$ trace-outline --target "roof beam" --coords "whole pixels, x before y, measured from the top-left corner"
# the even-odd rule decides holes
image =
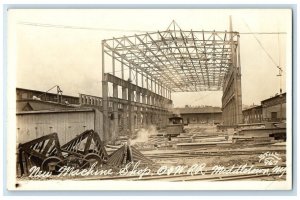
[[[136,36],[139,41],[147,48],[152,55],[162,63],[165,67],[165,69],[166,69],[174,76],[173,72],[167,67],[169,66],[166,66],[164,62],[162,62],[160,58],[156,56],[152,50],[146,45],[145,44],[139,36]],[[178,85],[175,81],[171,81],[176,85]],[[151,61],[153,59],[151,59],[147,56]],[[169,79],[170,77],[166,75]],[[151,36],[150,39],[152,39]]]
[[[178,47],[177,41],[176,40],[172,34],[172,33],[170,30],[169,33],[171,36],[173,40],[173,41],[175,44],[179,53],[180,53],[181,60],[184,60],[182,61],[186,64],[184,65],[188,68],[189,72],[190,70],[188,66],[184,57],[183,56],[181,51]],[[182,64],[180,64],[180,66],[182,70],[185,74],[185,76],[187,76],[185,71],[183,67],[182,68]],[[193,88],[194,90],[194,88],[190,86],[192,90]],[[195,81],[195,80],[193,77],[194,81]]]
[[[182,38],[184,42],[184,44],[188,53],[190,59],[196,75],[198,79],[200,85],[201,81],[201,80],[199,76],[195,66],[192,58],[188,48],[187,49],[187,45],[185,41],[185,38],[181,30],[180,29],[180,33]],[[195,87],[196,89],[196,84]]]
[[[151,77],[161,85],[163,84],[173,91],[188,91],[211,90],[221,89],[224,83],[222,81],[231,63],[232,51],[232,44],[235,44],[235,36],[238,32],[231,32],[232,36],[230,38],[227,31],[184,31],[178,28],[162,32],[158,31],[153,33],[137,34],[133,36],[118,38],[114,38],[106,42],[105,53],[113,57],[131,69],[136,69],[138,73]]]
[[[174,59],[177,63],[180,68],[181,66],[182,65],[178,62],[178,58],[177,60],[176,57],[173,55],[175,54],[171,54],[171,57],[172,55]],[[165,38],[163,37],[159,31],[158,32],[159,34],[164,41],[165,41]],[[184,79],[182,79],[181,75],[180,78],[181,78],[183,83],[186,82]],[[172,35],[172,34],[169,33],[173,39],[174,42],[174,39]],[[169,46],[166,42],[164,43],[166,44],[164,45]],[[183,69],[182,71],[185,73]]]
[[[207,79],[208,87],[210,88],[209,73],[208,72],[207,61],[207,57],[205,43],[205,37],[204,32],[202,33],[204,44],[204,48],[205,62],[206,71],[207,75]]]

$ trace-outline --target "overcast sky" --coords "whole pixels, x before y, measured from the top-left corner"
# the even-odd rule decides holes
[[[232,15],[233,30],[243,33],[248,32],[285,32],[290,33],[291,23],[291,14],[289,10],[202,10],[195,9],[191,10],[152,10],[119,10],[9,10],[9,40],[8,47],[10,51],[8,63],[10,68],[16,67],[17,71],[16,86],[18,87],[45,91],[55,85],[59,85],[65,94],[78,96],[79,93],[101,96],[101,40],[126,35],[132,35],[146,31],[164,31],[174,19],[183,30],[192,30],[222,31],[229,30],[229,16]],[[259,104],[261,100],[269,97],[279,92],[279,85],[278,70],[270,57],[284,69],[283,88],[285,92],[285,72],[290,63],[290,58],[285,55],[291,51],[286,47],[291,38],[290,34],[263,34],[255,35],[259,41],[259,43],[252,34],[241,34],[240,41],[242,77],[242,86],[243,104],[249,105],[254,103]],[[197,93],[173,93],[172,96],[175,106],[194,105],[204,105],[221,106],[221,100],[222,92],[199,92]],[[269,55],[264,52],[261,44]]]

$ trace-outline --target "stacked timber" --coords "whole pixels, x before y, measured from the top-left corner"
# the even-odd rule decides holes
[[[286,135],[286,129],[284,128],[252,128],[250,129],[244,129],[240,130],[234,134],[233,139],[233,143],[245,143],[264,144],[273,144],[277,142],[284,141],[285,141]]]
[[[220,146],[218,147],[224,146],[228,146],[232,145],[232,142],[230,141],[221,141],[215,142],[216,141],[212,142],[205,142],[189,143],[180,143],[176,144],[178,149],[191,149],[203,147],[209,147],[207,146],[213,147]]]

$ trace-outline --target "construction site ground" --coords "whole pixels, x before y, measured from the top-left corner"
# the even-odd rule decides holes
[[[148,165],[140,165],[139,168],[143,169],[146,167],[155,173],[162,165],[169,168],[180,166],[189,166],[205,164],[205,167],[208,172],[216,165],[223,166],[226,168],[237,168],[238,166],[247,164],[247,167],[254,166],[257,168],[270,168],[275,166],[269,165],[265,165],[259,156],[267,152],[276,154],[280,158],[275,165],[284,167],[286,160],[286,145],[284,141],[263,137],[249,141],[239,140],[233,141],[235,130],[223,131],[219,131],[215,125],[190,125],[184,127],[184,132],[176,137],[169,138],[165,136],[164,130],[143,133],[148,135],[145,136],[137,135],[137,138],[132,141],[132,145],[142,153],[146,157],[152,160],[154,164]],[[112,168],[113,174],[107,176],[103,175],[99,176],[84,176],[86,177],[74,176],[70,178],[74,180],[141,180],[186,181],[197,181],[206,180],[210,181],[231,180],[285,180],[285,174],[281,176],[277,174],[263,175],[258,174],[226,175],[215,174],[211,175],[196,174],[192,176],[185,173],[181,174],[160,174],[161,176],[144,174],[141,179],[139,174],[124,175],[124,176],[116,174],[121,167],[109,166],[102,165],[102,169]],[[64,179],[67,177],[58,177],[52,176],[47,179]],[[25,177],[19,177],[23,180],[28,180],[31,178]],[[112,149],[111,145],[106,149]],[[250,138],[251,136],[246,136]]]

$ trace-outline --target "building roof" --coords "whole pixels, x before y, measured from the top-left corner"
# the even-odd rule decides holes
[[[67,109],[77,108],[78,106],[79,105],[68,104],[70,105],[55,102],[38,100],[32,99],[24,99],[22,100],[17,100],[17,105],[16,103],[17,109],[17,111],[32,111],[44,110]]]
[[[30,91],[33,92],[44,93],[46,92],[44,91],[30,89],[22,88],[17,87],[16,90]],[[76,96],[66,95],[64,94],[61,96],[71,98],[75,98],[79,99],[80,98]],[[49,94],[52,95],[57,95],[57,93],[54,93],[49,91],[45,93]]]
[[[222,111],[220,107],[217,107],[208,106],[204,107],[194,107],[178,108],[174,108],[175,113],[176,112],[179,112],[181,114],[189,114],[206,113],[222,113]]]
[[[286,96],[286,92],[284,93],[283,93],[280,95],[281,94],[276,94],[276,95],[267,99],[261,101],[261,103],[265,103],[264,102],[272,100],[280,97],[280,96],[284,97]]]
[[[182,119],[182,117],[176,116],[171,116],[173,117],[169,117],[169,119]]]
[[[245,109],[243,109],[243,113],[244,112],[256,109],[260,109],[262,108],[262,104],[267,103],[265,102],[271,101],[275,99],[280,97],[280,94],[276,94],[276,95],[267,99],[265,99],[261,101],[261,105],[254,105],[249,107]],[[286,96],[286,93],[282,93],[281,96],[284,97]]]
[[[254,109],[260,109],[263,107],[260,105],[253,105],[255,106],[251,106],[247,108],[242,110],[242,111],[246,111]]]
[[[83,112],[93,112],[96,110],[92,108],[80,108],[80,109],[58,110],[47,110],[31,111],[25,111],[15,113],[18,115],[35,114],[44,114],[61,113],[66,113]]]

